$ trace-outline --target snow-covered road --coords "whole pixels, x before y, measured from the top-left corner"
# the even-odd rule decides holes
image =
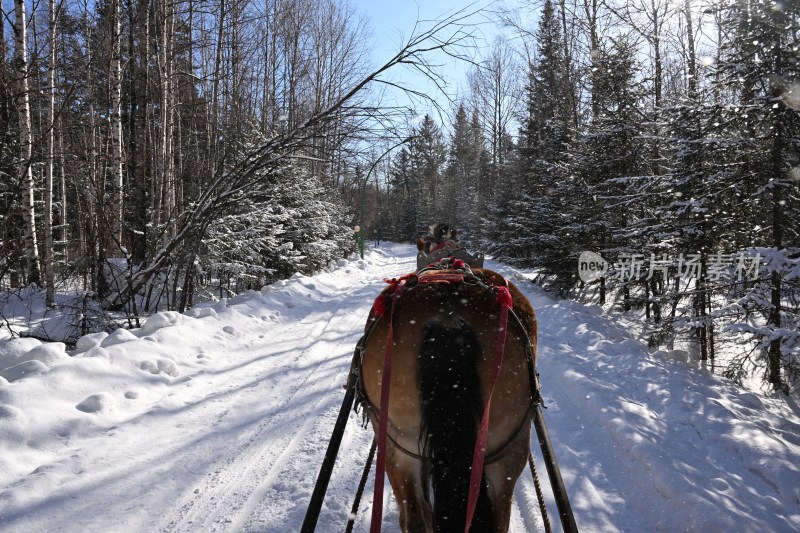
[[[345,261],[313,277],[301,276],[212,305],[199,306],[186,315],[159,313],[138,330],[84,337],[70,358],[60,345],[42,345],[30,339],[0,340],[0,374],[12,379],[0,379],[0,531],[138,532],[143,531],[235,531],[298,532],[344,392],[342,386],[369,307],[385,283],[381,280],[413,270],[415,250],[407,246],[389,245],[369,252],[365,260]],[[489,264],[518,284],[530,297],[540,319],[539,367],[547,411],[545,416],[581,531],[800,531],[800,418],[795,403],[738,389],[688,365],[649,351],[598,308],[547,298],[519,272],[501,265]],[[317,530],[321,532],[342,531],[373,434],[352,413]],[[536,531],[542,529],[533,484],[526,471],[517,487],[511,531]],[[386,496],[383,530],[397,531],[397,513],[391,494]],[[363,499],[355,531],[367,531],[372,498]]]

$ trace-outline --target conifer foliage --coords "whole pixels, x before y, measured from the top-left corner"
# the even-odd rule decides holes
[[[508,57],[493,45],[471,80],[471,95],[455,106],[445,169],[436,175],[443,201],[427,199],[423,209],[410,186],[402,197],[397,180],[393,192],[406,213],[415,213],[397,237],[410,240],[430,222],[449,220],[463,227],[469,243],[506,262],[536,268],[541,283],[565,296],[592,298],[610,308],[644,314],[646,334],[653,348],[690,348],[704,364],[737,380],[759,373],[773,389],[797,390],[800,373],[800,230],[800,3],[780,0],[720,0],[712,2],[559,2],[541,1],[530,28],[509,12],[503,20],[517,31],[516,38],[500,43],[517,51],[515,106],[516,130],[499,134],[489,94],[511,94],[488,82],[499,57]],[[578,257],[583,250],[599,253],[609,262],[608,275],[587,285],[578,278]],[[410,150],[393,157],[394,176],[419,176],[417,156]],[[469,131],[480,131],[483,141],[472,142]],[[533,14],[527,3],[522,14]]]

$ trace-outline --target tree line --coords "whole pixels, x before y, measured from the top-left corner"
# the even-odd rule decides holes
[[[220,298],[300,272],[312,272],[355,250],[354,227],[360,192],[372,198],[359,174],[372,146],[394,135],[392,126],[406,114],[407,107],[384,101],[387,86],[430,104],[434,100],[388,75],[404,66],[441,85],[442,79],[428,59],[432,52],[460,58],[470,37],[463,11],[415,28],[393,57],[378,66],[367,56],[369,32],[363,19],[347,1],[322,0],[189,0],[180,3],[157,0],[112,0],[97,3],[63,0],[43,4],[18,1],[6,11],[0,37],[0,203],[0,302],[26,287],[44,288],[47,307],[55,306],[54,290],[79,293],[69,308],[76,324],[71,340],[111,319],[137,327],[140,316],[161,309],[187,309],[195,297]],[[93,325],[86,313],[102,314]]]
[[[352,217],[345,200],[350,187],[354,147],[369,134],[374,103],[366,91],[347,93],[370,75],[365,43],[368,35],[365,23],[349,3],[330,0],[192,0],[173,2],[158,0],[108,0],[94,3],[72,0],[29,3],[19,0],[4,13],[0,43],[0,282],[7,289],[36,283],[45,288],[50,306],[56,285],[80,280],[84,290],[109,308],[123,308],[134,313],[165,307],[185,309],[198,289],[210,290],[209,280],[214,279],[220,294],[262,284],[297,271],[312,271],[353,250]]]
[[[723,371],[737,379],[758,368],[775,388],[789,388],[796,378],[800,345],[798,334],[799,87],[800,6],[788,1],[700,0],[534,0],[486,14],[505,30],[480,50],[462,90],[446,114],[422,93],[422,112],[382,100],[383,90],[398,83],[380,78],[390,66],[412,65],[442,84],[429,54],[433,49],[462,58],[473,34],[461,12],[414,35],[389,63],[375,68],[367,56],[368,27],[349,2],[300,0],[107,0],[96,3],[67,0],[32,3],[15,0],[0,26],[0,284],[9,289],[35,283],[45,288],[49,304],[59,283],[78,285],[106,309],[121,309],[133,316],[160,308],[186,309],[196,294],[223,296],[301,271],[313,271],[355,248],[352,228],[363,211],[365,236],[408,241],[443,219],[460,228],[464,240],[504,261],[538,269],[541,283],[557,291],[644,312],[650,344],[669,348],[686,339],[697,345],[701,359],[714,362],[715,349],[737,354]],[[584,249],[600,253],[610,264],[607,275],[587,285],[578,278],[577,257]],[[729,265],[721,276],[719,259],[727,254]]]
[[[739,381],[757,370],[771,386],[785,390],[796,388],[800,363],[800,35],[800,3],[779,1],[731,0],[636,1],[544,0],[525,4],[521,12],[505,11],[497,15],[511,32],[494,42],[469,75],[469,83],[451,118],[439,124],[429,115],[409,128],[412,140],[395,153],[384,174],[386,205],[375,223],[394,238],[407,239],[443,218],[462,229],[466,241],[505,262],[536,268],[541,282],[561,294],[584,297],[622,309],[639,309],[645,317],[644,329],[653,347],[673,348],[683,340],[697,347],[699,358],[713,367],[717,349],[729,354],[720,371]],[[609,262],[606,275],[588,284],[578,278],[578,257],[583,250],[597,252]],[[532,28],[520,21],[533,12],[540,13]]]

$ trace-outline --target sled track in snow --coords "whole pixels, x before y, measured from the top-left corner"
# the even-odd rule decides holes
[[[222,461],[217,460],[213,470],[189,490],[160,530],[171,532],[194,531],[280,531],[274,523],[291,510],[286,508],[287,502],[299,505],[304,509],[342,397],[344,384],[354,347],[361,334],[368,307],[376,292],[376,284],[369,284],[330,299],[341,298],[343,305],[323,318],[313,312],[280,333],[272,340],[274,348],[265,347],[263,359],[270,359],[269,353],[289,345],[306,344],[280,365],[281,370],[297,380],[278,375],[277,386],[283,390],[259,392],[260,397],[272,399],[269,404],[263,406],[263,419],[242,434],[231,433],[232,444],[221,452],[228,455]],[[228,397],[225,404],[236,403],[236,397]],[[252,387],[261,388],[273,385],[257,383]],[[255,363],[251,372],[259,372]],[[284,523],[287,531],[294,527]],[[276,366],[273,358],[269,366]],[[278,493],[280,498],[270,498]]]
[[[331,400],[324,394],[332,380],[319,377],[323,372],[341,375],[342,360],[339,352],[346,354],[348,350],[343,345],[351,339],[344,337],[334,344],[324,340],[325,333],[333,323],[344,322],[350,327],[356,327],[361,317],[333,317],[311,333],[314,338],[323,337],[310,343],[292,362],[299,365],[303,360],[314,359],[314,365],[296,385],[293,391],[268,408],[273,416],[267,417],[248,433],[245,442],[234,444],[230,454],[207,479],[198,484],[191,500],[181,506],[178,517],[171,520],[166,531],[187,531],[192,530],[215,531],[240,530],[247,521],[250,514],[258,505],[260,499],[279,475],[288,455],[294,453],[300,441],[308,437],[309,429],[325,409],[325,403]],[[316,398],[297,403],[303,406],[301,410],[292,410],[291,406],[295,404],[299,395],[308,394],[315,381],[325,384],[316,386]],[[333,358],[315,358],[315,352],[322,351],[335,354]]]

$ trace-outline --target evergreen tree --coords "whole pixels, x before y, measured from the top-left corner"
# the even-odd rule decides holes
[[[427,227],[440,221],[445,214],[445,204],[447,204],[446,191],[443,185],[442,175],[446,158],[446,146],[443,135],[439,127],[429,115],[425,115],[416,133],[412,148],[412,167],[416,170],[420,182],[419,199],[420,212],[418,221],[423,225],[416,228],[418,233],[426,231]]]
[[[797,81],[800,77],[800,50],[797,45],[797,28],[800,21],[800,5],[795,2],[774,3],[751,0],[740,0],[719,5],[723,23],[733,29],[731,38],[721,46],[720,80],[723,85],[721,93],[729,95],[736,112],[728,124],[736,138],[747,140],[736,153],[736,159],[742,162],[743,183],[748,183],[746,202],[753,204],[759,217],[756,225],[767,230],[755,236],[753,244],[767,247],[775,256],[785,256],[787,247],[797,253],[800,242],[796,221],[800,213],[800,188],[796,179],[791,179],[790,172],[800,164],[800,115],[797,103]],[[770,303],[758,306],[765,316],[766,326],[752,330],[765,348],[766,369],[765,378],[775,389],[786,385],[782,372],[789,362],[789,336],[784,332],[789,328],[796,328],[799,322],[797,312],[790,313],[785,303],[791,290],[796,298],[797,286],[786,285],[785,278],[793,276],[784,261],[770,261],[763,273],[766,278],[749,289],[748,301]]]
[[[554,161],[563,156],[570,134],[570,108],[564,97],[569,86],[569,80],[566,70],[566,62],[563,53],[561,32],[557,14],[551,0],[546,0],[543,9],[536,36],[537,54],[535,61],[528,67],[528,82],[525,88],[526,96],[526,112],[520,134],[522,139],[521,150],[524,165],[530,168],[547,161]]]
[[[291,276],[295,272],[310,274],[323,268],[330,261],[353,251],[355,245],[349,225],[349,218],[328,188],[322,185],[317,178],[301,167],[286,166],[280,173],[274,185],[259,198],[244,197],[233,212],[214,221],[210,226],[205,239],[204,270],[218,277],[220,285],[227,284],[231,289],[260,288],[263,284]]]
[[[563,236],[562,230],[570,224],[566,208],[571,199],[561,194],[568,188],[573,177],[567,174],[565,166],[567,148],[571,138],[571,111],[569,103],[563,96],[568,93],[570,83],[563,51],[563,43],[557,13],[551,1],[546,0],[536,35],[537,43],[537,59],[529,66],[528,81],[526,89],[526,115],[523,119],[516,173],[501,176],[498,191],[503,191],[495,205],[495,214],[500,217],[497,224],[494,253],[517,262],[541,267],[545,275],[553,278],[561,289],[571,284],[569,271],[575,269],[566,265],[574,247]]]
[[[20,281],[18,272],[22,270],[20,262],[23,255],[21,247],[22,239],[22,218],[18,199],[21,195],[16,177],[16,153],[18,149],[16,135],[17,130],[14,109],[13,73],[10,65],[6,59],[6,45],[3,32],[0,31],[0,73],[0,281],[9,272],[11,276],[11,288],[18,288]]]
[[[401,241],[413,240],[421,234],[426,233],[429,225],[440,222],[452,205],[449,196],[452,192],[443,179],[444,170],[447,154],[447,148],[442,132],[430,116],[426,114],[419,126],[412,129],[409,142],[395,156],[389,172],[389,189],[394,201],[392,207],[394,224],[398,229],[394,238]]]
[[[442,220],[446,220],[460,230],[460,237],[467,242],[480,233],[480,220],[478,214],[481,210],[482,194],[486,194],[483,169],[487,155],[480,129],[475,120],[470,121],[465,108],[462,103],[457,110],[451,136],[443,182],[445,203],[441,206]]]
[[[421,186],[418,175],[412,166],[412,158],[411,153],[413,146],[413,141],[409,147],[402,147],[393,160],[389,172],[389,182],[390,194],[394,201],[390,204],[391,214],[390,232],[385,237],[399,241],[407,241],[413,239],[420,224],[420,207],[419,203]]]
[[[638,105],[642,99],[642,91],[637,82],[636,47],[623,35],[595,52],[593,73],[593,121],[581,137],[571,157],[570,168],[574,179],[568,181],[570,202],[570,220],[565,229],[566,236],[579,252],[585,250],[595,251],[611,260],[619,251],[632,252],[633,240],[626,232],[634,218],[630,207],[638,202],[635,193],[643,171],[644,149],[638,131]]]

